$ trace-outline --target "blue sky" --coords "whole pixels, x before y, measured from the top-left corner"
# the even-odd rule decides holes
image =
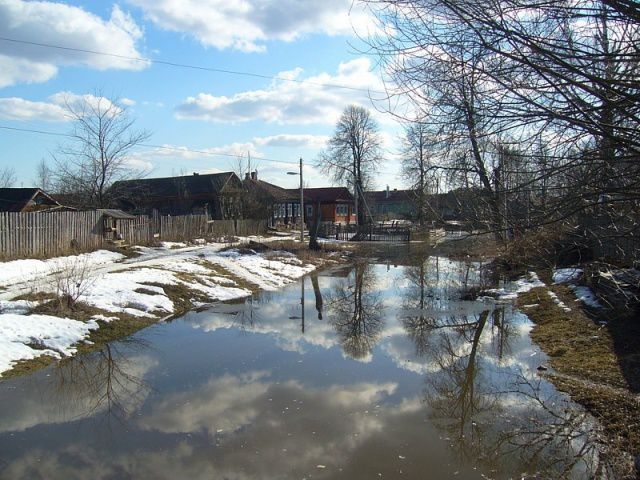
[[[365,47],[357,36],[364,35],[374,26],[368,14],[350,0],[150,0],[41,2],[17,0],[0,0],[0,55],[0,126],[65,133],[70,129],[61,106],[66,99],[98,93],[125,101],[137,127],[153,132],[148,144],[184,148],[184,152],[140,146],[129,161],[133,166],[149,170],[152,177],[191,172],[229,171],[235,162],[229,157],[192,153],[186,149],[241,155],[250,151],[252,156],[295,162],[300,156],[304,157],[306,182],[310,186],[326,186],[330,182],[311,166],[333,129],[342,109],[351,102],[373,109],[367,90],[383,89],[374,60],[358,52]],[[36,165],[43,159],[48,160],[64,138],[0,129],[2,166],[13,165],[18,177],[17,186],[31,186],[36,178]],[[170,62],[290,78],[304,82],[292,82],[195,70],[12,42],[5,39],[12,39]],[[373,111],[381,128],[388,157],[377,178],[377,186],[402,187],[393,153],[397,152],[399,127],[388,115]],[[256,160],[260,178],[288,187],[296,186],[298,178],[286,175],[289,165]],[[361,90],[322,87],[318,83],[345,85]]]

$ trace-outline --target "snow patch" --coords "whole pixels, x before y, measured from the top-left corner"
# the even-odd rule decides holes
[[[586,286],[582,286],[570,285],[569,287],[577,297],[577,301],[581,301],[587,306],[593,308],[602,308],[602,304],[598,300],[594,293],[590,288]]]
[[[8,314],[0,314],[0,373],[10,369],[16,361],[32,359],[42,355],[48,355],[58,358],[71,355],[77,351],[72,345],[84,339],[89,335],[90,331],[98,328],[96,321],[82,322],[65,318],[61,318],[45,315],[23,315],[10,313]]]
[[[99,250],[94,252],[72,256],[51,258],[46,260],[28,259],[11,261],[1,263],[0,274],[0,285],[5,286],[23,282],[28,277],[31,281],[51,274],[60,270],[62,266],[78,262],[84,265],[88,268],[92,268],[97,266],[116,262],[125,258],[123,254],[105,250]]]
[[[495,295],[498,300],[504,301],[516,299],[518,294],[527,292],[536,287],[543,287],[546,285],[539,278],[535,272],[528,272],[527,276],[517,280],[513,283],[509,284],[502,288],[486,290],[484,293],[489,293]]]
[[[565,311],[569,312],[571,310],[563,301],[559,299],[555,292],[548,290],[547,292],[550,298],[561,308]]]
[[[555,269],[552,276],[553,283],[557,284],[561,283],[565,283],[572,282],[577,280],[581,277],[583,273],[583,269],[573,267],[567,268]]]

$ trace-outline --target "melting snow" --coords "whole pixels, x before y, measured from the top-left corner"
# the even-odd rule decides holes
[[[593,308],[602,308],[602,306],[593,292],[589,287],[585,286],[581,286],[571,285],[570,287],[576,296],[578,301],[582,301],[586,306]]]
[[[3,294],[4,298],[14,298],[22,290],[32,291],[34,280],[41,280],[33,291],[53,291],[55,287],[52,275],[72,264],[79,262],[88,269],[87,285],[78,300],[108,312],[123,313],[139,317],[160,317],[175,312],[174,305],[161,286],[183,285],[202,294],[212,301],[221,301],[248,296],[252,292],[238,286],[234,280],[215,270],[217,265],[234,276],[265,289],[274,290],[313,270],[314,265],[306,265],[293,255],[286,252],[257,253],[245,255],[236,250],[219,252],[223,245],[217,244],[190,246],[175,242],[164,242],[160,248],[139,247],[140,257],[129,259],[118,253],[103,250],[81,255],[43,260],[22,260],[0,263],[0,286],[7,287]],[[74,354],[73,344],[85,340],[91,329],[99,328],[98,320],[106,322],[118,320],[116,316],[96,315],[87,323],[64,318],[42,315],[27,315],[38,302],[0,300],[0,372],[9,369],[16,360],[33,358],[45,354],[57,357]]]
[[[579,279],[583,275],[583,270],[579,268],[571,267],[573,268],[563,268],[554,270],[552,277],[553,281],[555,284],[572,282]]]
[[[76,350],[73,345],[87,337],[90,331],[98,328],[96,321],[82,322],[65,318],[61,318],[45,315],[22,315],[8,313],[10,314],[0,314],[0,372],[7,370],[18,360],[32,359],[45,354],[58,358],[73,354]]]

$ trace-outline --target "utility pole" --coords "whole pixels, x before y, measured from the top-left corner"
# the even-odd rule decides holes
[[[301,156],[300,159],[299,170],[300,182],[300,208],[299,212],[300,222],[300,239],[301,243],[304,243],[304,204],[303,181],[303,161]]]
[[[359,196],[358,181],[356,176],[354,173],[354,183],[355,209],[356,219],[355,223],[357,227],[359,224]]]
[[[300,203],[299,208],[300,230],[300,242],[304,243],[304,204],[303,179],[303,160],[300,156],[299,165],[299,173],[295,172],[287,172],[288,175],[299,175],[300,179]]]

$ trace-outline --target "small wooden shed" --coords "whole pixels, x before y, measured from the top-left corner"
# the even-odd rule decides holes
[[[116,209],[100,209],[99,212],[102,213],[102,217],[103,233],[105,241],[110,242],[118,246],[124,246],[126,242],[124,232],[129,230],[129,225],[131,222],[136,220],[136,216],[127,213]]]

